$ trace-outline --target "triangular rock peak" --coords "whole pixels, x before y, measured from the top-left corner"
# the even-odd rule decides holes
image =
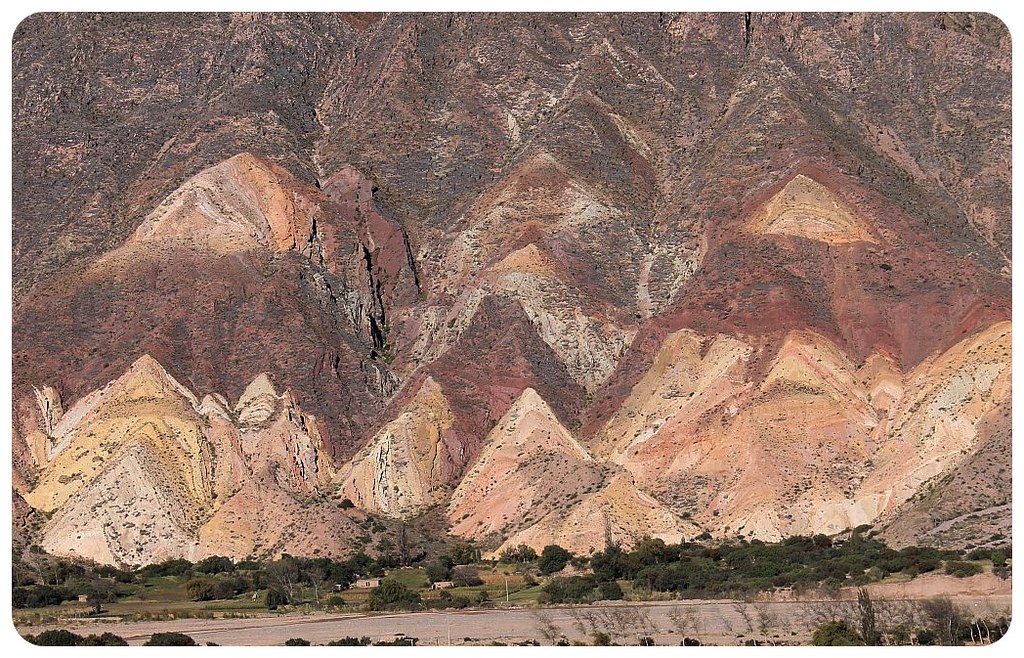
[[[833,244],[843,244],[855,242],[876,242],[865,222],[858,218],[855,212],[824,185],[807,176],[800,174],[792,179],[755,214],[751,221],[751,228],[755,233],[786,235],[805,238]]]
[[[309,242],[319,205],[316,190],[306,186],[281,167],[247,152],[243,152],[197,173],[162,201],[139,225],[130,242],[151,242],[170,239],[205,245],[217,252],[227,253],[248,249],[260,243],[280,253]]]
[[[454,416],[442,389],[431,377],[427,377],[414,397],[396,418],[380,429],[363,449],[359,451],[340,473],[341,496],[349,498],[359,507],[395,518],[412,518],[431,505],[442,502],[446,493],[445,486],[456,474],[461,465],[448,440],[451,436]]]

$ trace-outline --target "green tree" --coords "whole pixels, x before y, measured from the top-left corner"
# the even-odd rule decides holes
[[[161,632],[159,633],[154,633],[151,637],[143,646],[198,646],[194,639],[187,635],[179,633],[169,632]]]
[[[572,576],[568,577],[554,577],[544,585],[543,590],[548,601],[554,603],[583,601],[589,598],[595,587],[595,583],[592,577]]]
[[[99,614],[103,612],[102,605],[104,603],[116,601],[116,589],[114,583],[110,580],[103,578],[92,578],[90,581],[87,594],[87,601],[92,608],[94,614]]]
[[[572,553],[565,549],[557,545],[549,545],[544,547],[540,556],[537,562],[537,566],[542,574],[550,574],[562,571],[572,558]]]
[[[530,562],[536,559],[537,555],[534,549],[524,544],[521,544],[515,547],[508,547],[499,554],[499,561],[505,563],[523,562],[522,563]]]
[[[377,587],[371,590],[368,601],[370,609],[375,611],[386,610],[409,609],[420,607],[422,603],[421,595],[392,579],[386,579]]]
[[[812,638],[812,644],[816,646],[862,646],[866,643],[857,631],[849,627],[845,621],[832,621],[818,627],[814,632]]]
[[[876,629],[876,617],[873,604],[869,595],[866,589],[862,587],[858,591],[858,607],[860,618],[861,632],[861,636],[865,644],[870,645],[876,645],[880,644],[880,636]]]
[[[211,574],[230,572],[234,570],[235,566],[233,562],[230,558],[221,556],[210,556],[195,564],[194,570],[202,573]]]
[[[617,581],[606,581],[598,584],[598,590],[601,600],[622,600],[624,596],[623,590]]]
[[[83,636],[62,629],[44,631],[35,636],[29,635],[24,637],[30,643],[41,646],[77,646],[84,640]]]

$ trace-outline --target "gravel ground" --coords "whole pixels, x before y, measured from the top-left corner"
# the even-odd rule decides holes
[[[769,626],[768,637],[776,641],[808,643],[811,629],[808,624],[818,604],[811,602],[746,603],[727,601],[676,601],[635,604],[611,604],[538,609],[520,608],[385,614],[351,614],[339,615],[294,613],[245,619],[192,619],[152,622],[76,622],[65,627],[81,633],[109,631],[126,638],[130,644],[143,644],[153,632],[178,632],[188,634],[200,643],[213,642],[224,645],[276,645],[296,636],[320,645],[345,636],[369,636],[372,640],[392,639],[398,634],[419,638],[420,644],[471,644],[507,643],[535,639],[547,645],[544,629],[572,640],[586,640],[593,625],[606,631],[619,643],[635,642],[639,634],[652,637],[658,645],[678,645],[684,636],[700,637],[706,643],[737,644],[748,638],[762,639],[761,625]],[[958,602],[979,614],[991,614],[1010,609],[1010,595],[956,598]],[[22,627],[20,633],[37,633],[47,627]]]

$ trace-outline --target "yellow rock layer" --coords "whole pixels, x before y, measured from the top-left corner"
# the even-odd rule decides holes
[[[200,556],[200,528],[256,476],[292,502],[321,496],[335,475],[313,416],[302,413],[289,392],[275,398],[268,378],[258,376],[236,408],[261,425],[240,424],[222,396],[208,395],[201,402],[151,358],[144,355],[124,375],[76,403],[54,423],[39,422],[41,427],[51,427],[52,436],[44,433],[45,459],[37,462],[41,473],[33,489],[24,495],[28,504],[53,516],[42,528],[40,544],[53,554],[82,556],[106,563],[141,564],[176,557]],[[215,528],[202,533],[208,542],[217,536]]]
[[[783,189],[770,199],[752,219],[750,228],[757,233],[790,235],[835,244],[841,244],[861,241],[876,242],[866,224],[859,219],[853,211],[825,186],[804,175],[796,175]]]

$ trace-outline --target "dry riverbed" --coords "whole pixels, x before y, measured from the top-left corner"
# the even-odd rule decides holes
[[[697,637],[707,644],[742,644],[746,639],[807,644],[813,630],[815,613],[836,602],[784,601],[769,602],[709,601],[689,600],[538,608],[512,608],[384,614],[271,614],[245,619],[191,619],[135,622],[74,620],[62,627],[80,633],[109,631],[123,637],[132,645],[142,644],[155,632],[177,632],[189,635],[201,644],[212,642],[223,645],[277,645],[297,636],[318,645],[347,636],[368,636],[375,641],[393,639],[400,634],[418,638],[421,645],[513,643],[534,639],[549,645],[558,636],[571,640],[587,641],[594,627],[609,633],[617,643],[635,643],[640,636],[650,636],[658,645],[678,645],[684,637]],[[1010,611],[1010,596],[1001,594],[975,597],[956,597],[956,602],[976,615],[991,616]],[[18,628],[22,634],[38,632],[55,626]]]

